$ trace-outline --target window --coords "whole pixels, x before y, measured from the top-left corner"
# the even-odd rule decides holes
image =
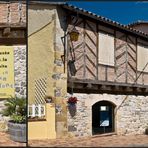
[[[147,64],[148,60],[148,46],[145,46],[141,44],[140,43],[137,47],[138,52],[137,53],[137,59],[138,57],[137,62],[137,69],[138,71],[142,71],[146,64]],[[148,72],[148,66],[147,66],[144,71],[144,72]]]
[[[109,111],[109,106],[100,106],[100,111]]]
[[[114,36],[111,35],[106,33],[99,32],[99,63],[102,64],[107,65],[114,66]]]

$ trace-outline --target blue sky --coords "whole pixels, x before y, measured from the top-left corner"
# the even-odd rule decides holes
[[[145,1],[141,2],[137,1],[124,1],[120,2],[116,1],[109,2],[107,1],[103,2],[99,1],[95,2],[96,1],[89,2],[69,1],[68,3],[73,5],[79,7],[97,14],[108,18],[114,21],[116,21],[122,24],[124,24],[126,25],[133,22],[138,21],[136,20],[148,21],[148,0],[147,2]]]

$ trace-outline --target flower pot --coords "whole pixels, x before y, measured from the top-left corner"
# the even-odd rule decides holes
[[[76,113],[76,104],[74,103],[69,103],[68,105],[68,109],[71,116],[74,117]]]
[[[76,107],[76,103],[68,103],[68,106],[72,108],[75,108]]]
[[[8,131],[10,135],[10,137],[13,141],[20,142],[26,142],[26,124],[12,123],[14,122],[9,121],[8,124]]]

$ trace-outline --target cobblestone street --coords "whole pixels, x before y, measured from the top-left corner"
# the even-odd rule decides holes
[[[1,136],[0,141],[0,147],[11,147],[9,146],[16,147],[26,147],[26,143],[21,143],[12,141],[9,137],[9,134],[5,132],[0,132],[0,138]]]
[[[83,138],[64,139],[50,140],[30,140],[28,144],[32,147],[148,147],[148,136],[146,135],[137,135],[133,136],[129,135],[125,136],[109,135],[111,136],[99,136]]]

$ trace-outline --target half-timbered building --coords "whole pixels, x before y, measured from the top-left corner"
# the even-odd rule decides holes
[[[148,96],[148,35],[147,33],[113,21],[82,9],[72,6],[68,4],[43,2],[31,2],[29,5],[29,56],[28,61],[30,66],[29,69],[29,85],[30,89],[29,96],[29,100],[30,104],[46,104],[45,98],[50,98],[50,102],[55,109],[55,127],[56,137],[71,136],[89,136],[104,133],[129,134],[143,134],[148,124]],[[76,97],[78,101],[73,107],[69,107],[67,100],[71,97]],[[72,40],[71,35],[74,30],[78,35],[78,40],[76,39]],[[49,30],[50,34],[50,38],[47,34]]]

